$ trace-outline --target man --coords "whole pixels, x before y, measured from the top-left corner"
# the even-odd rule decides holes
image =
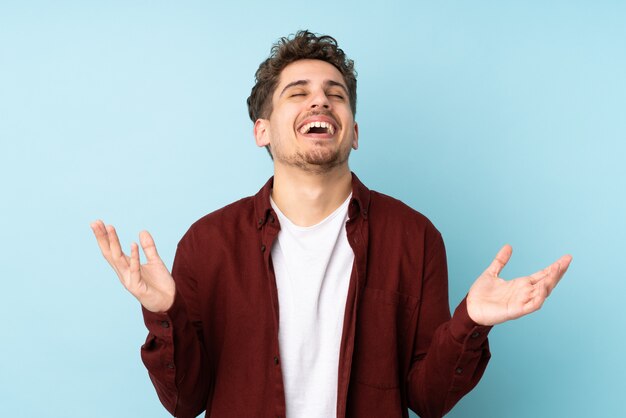
[[[162,403],[176,417],[195,417],[205,409],[210,417],[407,417],[409,407],[422,417],[440,417],[478,383],[490,356],[486,337],[491,326],[538,310],[565,272],[572,258],[566,255],[542,271],[507,282],[497,277],[511,255],[511,248],[505,245],[450,318],[445,250],[438,230],[423,216],[395,199],[367,189],[349,169],[348,156],[358,145],[358,126],[354,119],[356,108],[356,78],[352,61],[348,60],[333,38],[300,31],[291,39],[283,38],[274,46],[270,57],[259,67],[248,104],[257,145],[268,148],[274,163],[274,175],[257,195],[240,200],[197,221],[180,241],[171,275],[160,259],[151,236],[145,230],[139,237],[148,262],[140,266],[138,246],[132,243],[130,257],[123,254],[114,228],[97,221],[92,224],[99,246],[126,288],[141,302],[149,334],[141,354]]]

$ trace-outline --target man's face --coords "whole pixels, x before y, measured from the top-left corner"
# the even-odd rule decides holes
[[[324,61],[307,59],[294,62],[284,68],[272,98],[273,109],[269,119],[258,119],[255,124],[255,137],[259,146],[270,145],[275,165],[284,165],[298,167],[311,172],[325,172],[337,166],[346,165],[351,149],[358,147],[358,128],[352,113],[346,85],[341,73],[332,65]]]

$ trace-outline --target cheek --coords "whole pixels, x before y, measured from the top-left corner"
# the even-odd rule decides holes
[[[288,122],[280,118],[276,118],[276,120],[272,121],[272,128],[270,131],[270,138],[275,142],[286,142],[292,135],[293,137],[293,132],[292,125]]]
[[[274,111],[272,119],[272,125],[274,125],[276,130],[284,130],[291,129],[297,116],[297,113],[290,109],[283,106],[279,111]]]

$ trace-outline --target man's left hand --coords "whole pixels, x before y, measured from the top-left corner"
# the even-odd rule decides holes
[[[540,309],[546,299],[567,270],[572,259],[571,255],[565,255],[548,267],[529,276],[521,277],[507,281],[497,276],[511,257],[512,249],[510,245],[505,245],[498,253],[491,264],[478,278],[471,287],[467,297],[467,307],[469,316],[477,323],[481,325],[493,325],[521,317]]]

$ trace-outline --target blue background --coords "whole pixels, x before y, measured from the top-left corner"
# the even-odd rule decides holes
[[[449,417],[626,417],[624,394],[626,323],[623,306],[626,283],[624,275],[626,118],[626,5],[617,1],[534,1],[240,2],[213,4],[197,1],[52,2],[6,1],[0,5],[0,265],[3,327],[0,336],[0,415],[22,417],[166,417],[138,356],[145,334],[138,303],[124,291],[97,248],[88,224],[97,217],[117,226],[127,249],[142,228],[152,231],[165,262],[170,266],[178,239],[195,219],[236,199],[256,192],[271,174],[272,165],[265,151],[255,146],[245,104],[256,68],[277,38],[303,28],[335,36],[356,64],[359,76],[360,149],[352,155],[351,167],[368,186],[401,199],[430,217],[442,232],[449,252],[451,305],[455,307],[504,242],[513,244],[514,256],[502,276],[508,279],[536,271],[567,252],[575,256],[570,271],[539,313],[495,328],[490,336],[493,358],[480,385],[457,405]]]

